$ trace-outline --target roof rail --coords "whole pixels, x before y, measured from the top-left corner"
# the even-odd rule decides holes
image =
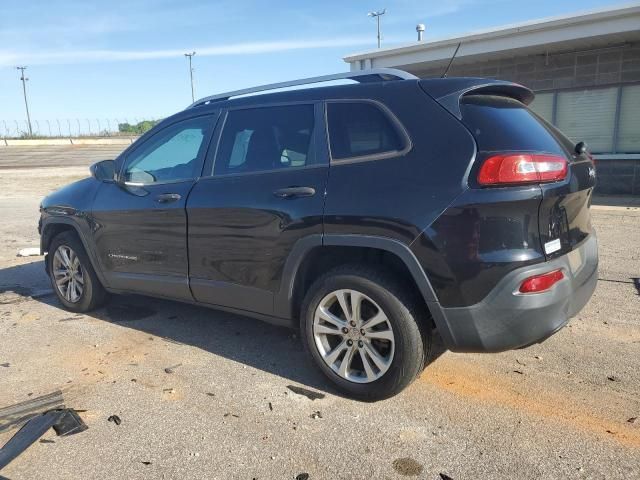
[[[419,78],[412,74],[398,69],[388,68],[377,68],[373,69],[326,75],[264,85],[223,93],[202,98],[196,101],[187,108],[190,108],[216,101],[226,100],[232,97],[271,90],[290,87],[300,85],[305,85],[330,81],[345,79],[353,80],[360,83],[396,80],[411,80]]]

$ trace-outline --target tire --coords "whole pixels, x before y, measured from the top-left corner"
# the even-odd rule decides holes
[[[91,311],[103,305],[108,298],[108,294],[100,282],[91,263],[82,243],[74,232],[66,231],[54,237],[50,244],[47,257],[49,277],[54,291],[59,300],[67,310],[83,313]],[[61,275],[62,270],[69,272],[63,251],[66,255],[66,259],[73,260],[75,267],[71,268],[72,273]],[[60,279],[72,277],[60,286],[56,283],[56,278]],[[76,288],[71,287],[71,281],[75,282]]]
[[[396,395],[413,382],[423,370],[430,355],[432,342],[428,311],[421,298],[409,293],[414,290],[395,277],[372,267],[361,265],[347,265],[331,270],[316,281],[307,292],[301,310],[301,334],[305,347],[317,366],[339,391],[352,398],[365,401],[377,401]],[[347,320],[342,304],[341,298],[349,311],[349,319],[356,321],[356,327],[349,323],[338,330],[334,322]],[[347,353],[338,355],[332,364],[338,348],[344,349]],[[351,314],[354,298],[357,312],[354,318]],[[343,369],[346,358],[352,364]],[[378,316],[380,309],[385,317]],[[360,328],[377,323],[371,327]],[[376,322],[367,322],[375,318]]]

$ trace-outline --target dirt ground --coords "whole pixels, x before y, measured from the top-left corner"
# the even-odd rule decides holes
[[[600,269],[598,286],[590,303],[568,326],[542,344],[502,354],[456,354],[448,352],[436,359],[410,388],[391,400],[370,404],[344,399],[335,393],[306,358],[296,333],[246,318],[197,307],[139,297],[114,297],[109,306],[85,316],[60,309],[45,275],[41,257],[17,258],[17,250],[38,245],[37,226],[39,199],[55,187],[86,175],[87,168],[3,169],[0,173],[0,408],[61,389],[67,406],[80,410],[89,430],[63,439],[51,431],[0,473],[9,479],[136,478],[271,479],[323,479],[417,478],[426,479],[631,479],[640,477],[640,208],[597,206],[591,211],[600,242]],[[106,420],[111,414],[122,418],[120,426]],[[0,433],[2,445],[16,430]]]

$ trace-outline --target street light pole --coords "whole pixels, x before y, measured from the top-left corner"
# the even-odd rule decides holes
[[[196,54],[195,50],[191,53],[184,53],[185,57],[188,57],[189,61],[189,66],[190,78],[191,88],[192,102],[196,101],[195,100],[194,91],[193,74],[192,61],[192,57],[196,55]]]
[[[33,136],[33,132],[28,105],[26,89],[26,82],[29,79],[25,77],[24,70],[28,67],[24,66],[18,66],[17,69],[21,71],[21,75],[20,79],[22,82],[24,99],[26,111],[28,125],[29,135],[31,137]]]
[[[376,18],[377,24],[377,48],[381,48],[381,40],[380,21],[380,17],[386,13],[386,9],[381,10],[383,11],[376,11],[367,13],[369,17]]]

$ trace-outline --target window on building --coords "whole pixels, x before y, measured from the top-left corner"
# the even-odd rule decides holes
[[[327,107],[329,132],[332,160],[342,159],[401,151],[406,145],[403,137],[387,115],[376,105],[366,102],[330,102]]]
[[[616,116],[617,95],[618,89],[614,87],[600,89],[573,91],[561,91],[557,93],[556,126],[574,141],[585,141],[593,153],[608,153],[613,151],[613,140]]]
[[[630,85],[622,87],[619,118],[618,137],[618,142],[616,151],[620,153],[635,153],[640,152],[640,85]]]
[[[313,148],[314,106],[310,104],[256,108],[229,111],[220,142],[220,147],[215,161],[214,174],[246,173],[305,166],[313,162]]]
[[[553,121],[554,93],[544,93],[536,94],[533,102],[529,106],[530,109],[550,123]]]

